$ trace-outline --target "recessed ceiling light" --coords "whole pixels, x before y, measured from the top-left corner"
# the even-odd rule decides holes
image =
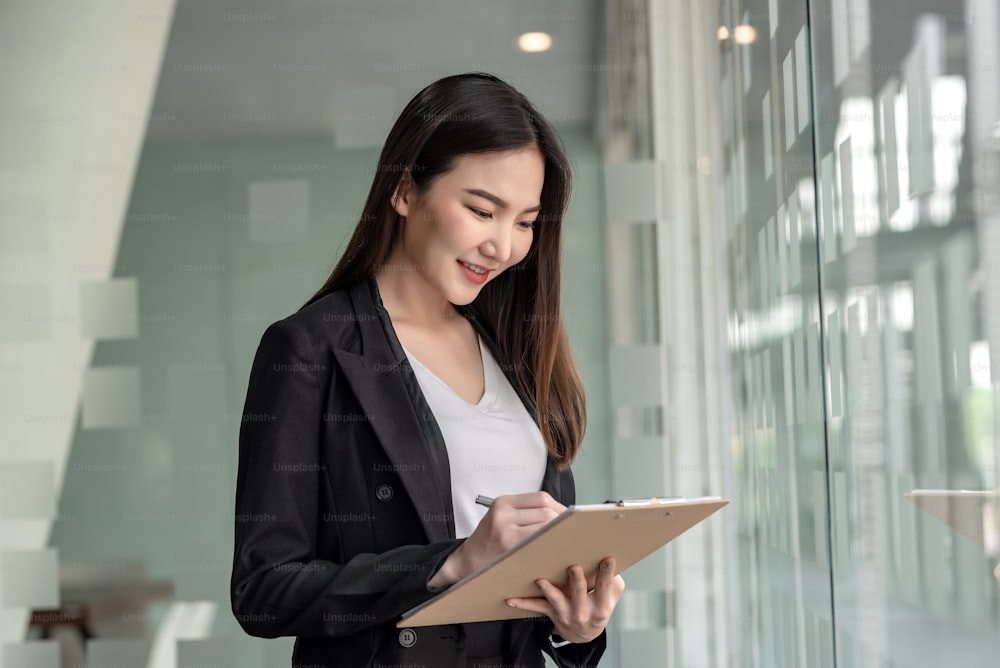
[[[724,41],[728,39],[730,35],[729,30],[727,26],[720,26],[717,32],[717,36],[719,41]]]
[[[521,35],[518,39],[518,45],[521,50],[527,52],[542,52],[547,50],[551,47],[552,39],[548,33],[542,32],[528,32]]]

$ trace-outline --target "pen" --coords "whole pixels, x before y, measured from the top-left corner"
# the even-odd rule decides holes
[[[492,497],[481,495],[477,495],[476,500],[475,498],[475,503],[482,505],[486,507],[490,507],[494,500]]]

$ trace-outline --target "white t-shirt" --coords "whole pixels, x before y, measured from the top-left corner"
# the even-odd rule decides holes
[[[540,491],[547,461],[547,452],[540,430],[482,340],[477,335],[484,369],[485,393],[478,403],[470,404],[460,397],[442,380],[421,363],[411,352],[403,348],[410,362],[422,391],[434,415],[446,444],[449,461],[457,539],[468,537],[488,510],[475,502],[476,495],[494,496]]]

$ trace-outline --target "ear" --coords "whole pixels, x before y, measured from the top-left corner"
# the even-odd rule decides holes
[[[415,195],[415,189],[409,171],[405,171],[402,176],[392,196],[391,203],[395,211],[402,217],[406,217],[413,202]]]

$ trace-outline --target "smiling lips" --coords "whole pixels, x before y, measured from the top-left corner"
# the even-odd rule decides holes
[[[491,270],[485,267],[465,262],[461,260],[457,260],[461,267],[466,277],[472,282],[478,284],[484,283],[487,279]]]

